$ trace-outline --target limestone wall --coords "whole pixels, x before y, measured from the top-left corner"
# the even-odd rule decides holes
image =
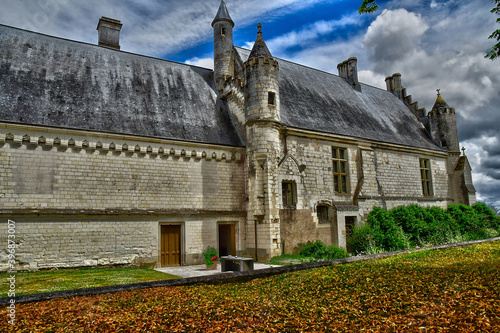
[[[160,266],[160,243],[161,225],[172,224],[181,226],[181,264],[203,264],[202,251],[208,246],[218,247],[218,223],[235,223],[237,251],[242,252],[241,238],[243,238],[244,220],[241,216],[201,216],[197,217],[181,216],[130,216],[71,216],[67,215],[47,216],[29,216],[17,215],[1,218],[0,235],[7,237],[7,219],[15,220],[16,261],[15,270],[33,270],[62,267],[73,267],[126,264],[154,266]],[[4,249],[0,254],[0,271],[7,271],[7,253]]]
[[[288,131],[292,134],[287,137],[288,152],[281,163],[278,176],[279,183],[284,180],[296,181],[297,187],[297,206],[293,209],[285,209],[280,212],[282,240],[285,244],[285,249],[288,254],[297,243],[321,239],[327,243],[345,246],[346,227],[345,218],[351,216],[359,223],[376,206],[390,209],[396,206],[414,204],[446,207],[448,200],[448,183],[445,154],[428,151],[374,143],[337,138],[325,138],[321,139],[316,136],[307,137],[304,133]],[[347,149],[349,177],[346,194],[335,193],[334,189],[332,165],[332,147],[341,147]],[[423,197],[422,190],[419,159],[424,158],[431,160],[432,181],[434,193],[433,197]],[[316,210],[318,203],[332,207],[335,217],[331,225],[319,223]],[[353,203],[357,203],[359,210],[352,211]],[[283,210],[280,190],[278,203]],[[351,211],[344,211],[346,204]],[[342,209],[335,214],[336,209]]]
[[[0,129],[0,205],[1,209],[24,210],[28,209],[103,210],[159,210],[164,211],[179,210],[240,211],[245,209],[244,204],[245,196],[243,150],[236,148],[161,141],[143,141],[138,138],[114,136],[100,137],[72,132],[44,131],[40,128],[35,131],[24,128],[10,128],[6,126]]]

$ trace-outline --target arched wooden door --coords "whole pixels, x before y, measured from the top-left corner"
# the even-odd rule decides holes
[[[161,267],[170,266],[181,266],[181,225],[161,225]]]

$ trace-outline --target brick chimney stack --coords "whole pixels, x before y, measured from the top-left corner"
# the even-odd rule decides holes
[[[97,27],[98,35],[98,45],[119,50],[120,50],[119,40],[119,36],[122,26],[121,21],[109,18],[103,16],[100,19]]]

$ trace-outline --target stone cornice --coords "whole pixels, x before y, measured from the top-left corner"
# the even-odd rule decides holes
[[[245,148],[232,147],[155,138],[128,135],[124,135],[78,130],[73,130],[41,126],[0,123],[0,145],[7,143],[18,145],[41,146],[49,148],[56,147],[60,149],[71,149],[93,151],[97,150],[106,152],[107,151],[122,154],[133,154],[169,156],[177,157],[233,162],[239,162],[244,159]]]
[[[372,149],[382,149],[415,154],[419,154],[444,158],[447,158],[449,154],[443,151],[437,151],[426,149],[381,142],[368,140],[333,134],[302,129],[290,127],[287,127],[288,132],[288,136],[293,136],[319,140],[340,142],[347,144],[356,145],[363,149],[371,148]]]

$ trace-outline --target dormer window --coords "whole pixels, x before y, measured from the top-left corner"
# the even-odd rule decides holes
[[[276,101],[275,94],[274,92],[268,92],[268,104],[274,106],[276,105]]]

